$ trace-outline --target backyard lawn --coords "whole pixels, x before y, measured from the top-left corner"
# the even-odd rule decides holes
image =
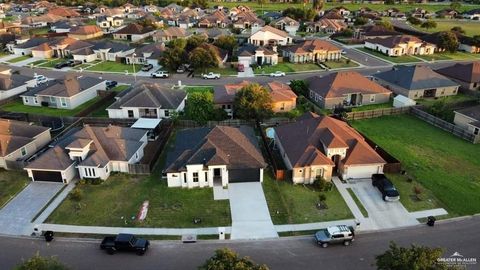
[[[463,52],[456,52],[454,53],[445,52],[441,53],[436,53],[432,55],[417,55],[416,57],[423,59],[427,61],[446,60],[476,60],[480,59],[480,56],[476,54],[467,53]],[[480,23],[479,26],[480,28]]]
[[[354,218],[340,194],[335,187],[330,191],[326,192],[326,202],[328,209],[321,210],[317,209],[316,204],[319,200],[319,196],[320,192],[316,191],[309,185],[294,185],[288,181],[275,181],[269,173],[265,173],[264,178],[263,187],[270,213],[274,224],[290,224],[307,223],[336,220],[347,219]]]
[[[90,116],[95,117],[103,117],[108,118],[108,113],[106,109],[115,102],[115,99],[112,99],[111,102],[107,102],[106,104],[100,106],[90,114]],[[119,85],[109,90],[112,91],[119,92],[119,93],[131,87],[129,86],[131,85]]]
[[[477,155],[480,151],[480,144],[474,145],[426,123],[410,115],[400,115],[398,116],[387,116],[365,120],[353,121],[352,125],[367,136],[384,149],[402,162],[402,166],[413,179],[431,192],[452,216],[480,213],[480,160]]]
[[[358,65],[358,64],[352,61],[342,57],[340,61],[328,61],[323,63],[331,69],[346,68],[357,67]]]
[[[480,21],[468,20],[458,20],[438,19],[433,20],[437,23],[437,27],[435,28],[428,29],[417,27],[419,30],[428,32],[432,32],[447,31],[453,28],[453,27],[458,26],[462,28],[467,36],[472,36],[477,35],[480,33],[479,28],[480,30]]]
[[[0,172],[0,209],[12,198],[24,188],[30,181],[27,176],[25,172],[13,171],[8,171],[1,169]]]
[[[128,73],[133,73],[135,68],[135,73],[136,73],[142,70],[141,69],[142,65],[132,65],[128,65],[116,62],[108,61],[104,61],[85,69],[91,71],[95,71],[114,72],[125,73],[125,71],[128,71]]]
[[[444,101],[447,105],[455,106],[456,103],[460,103],[475,100],[477,99],[474,96],[462,94],[463,93],[459,93],[456,95],[437,98],[430,98],[420,99],[416,100],[418,104],[430,107],[436,103],[440,101]]]
[[[391,57],[379,52],[375,51],[365,48],[358,48],[356,49],[364,52],[391,62],[400,64],[405,63],[421,62],[421,60],[414,57],[405,55],[403,56]]]
[[[27,113],[44,115],[51,116],[73,116],[92,105],[97,102],[101,98],[97,96],[93,99],[71,110],[63,109],[59,109],[40,106],[29,106],[23,105],[23,101],[19,100],[14,101],[1,106],[0,107],[1,110],[12,112],[20,112]]]
[[[393,106],[393,99],[392,101],[385,103],[378,104],[364,105],[358,107],[354,107],[352,108],[352,112],[364,111],[380,109],[388,108],[392,108]]]
[[[257,74],[263,74],[267,75],[274,72],[278,71],[282,71],[287,73],[294,72],[311,71],[322,70],[318,65],[311,63],[299,64],[284,62],[273,66],[263,66],[262,68],[258,68],[254,69],[254,73]]]
[[[184,89],[187,93],[202,92],[208,91],[213,93],[213,86],[186,86]]]
[[[23,56],[21,56],[11,59],[6,62],[11,63],[15,63],[23,61],[28,59],[32,57],[33,56],[27,55]]]
[[[103,183],[99,185],[85,184],[80,184],[76,187],[83,193],[79,202],[67,198],[52,214],[46,222],[50,223],[84,225],[113,226],[156,227],[192,227],[229,226],[231,222],[229,204],[228,200],[213,201],[213,192],[212,188],[200,189],[169,188],[165,180],[161,180],[159,173],[155,173],[150,176],[140,176],[121,174],[113,174]],[[147,216],[144,222],[135,221],[133,220],[138,213],[144,201],[149,201],[149,208]],[[201,224],[193,224],[193,218],[201,218]]]

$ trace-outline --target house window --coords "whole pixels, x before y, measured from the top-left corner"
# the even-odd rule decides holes
[[[226,109],[226,105],[222,105],[222,109],[226,110],[224,109]]]
[[[87,168],[84,168],[84,170],[85,176],[89,176],[89,172]]]
[[[199,179],[199,177],[198,172],[194,172],[193,175],[193,181],[194,183],[198,183]]]
[[[474,135],[479,135],[480,131],[480,129],[479,128],[475,128],[474,131]]]
[[[165,110],[164,113],[165,117],[169,117],[170,115],[169,114],[169,110]]]
[[[56,98],[52,96],[50,98],[50,102],[55,103],[56,103]]]
[[[22,147],[21,149],[21,153],[22,157],[27,155],[27,151],[25,147]]]
[[[285,103],[282,103],[280,109],[280,110],[284,110],[285,108]]]
[[[227,109],[231,109],[232,105],[228,104],[227,107]]]
[[[205,182],[208,182],[208,172],[205,172]]]
[[[91,170],[92,170],[92,176],[95,177],[96,175],[96,171],[93,167]]]
[[[35,97],[33,99],[34,104],[38,104],[38,100],[37,97]],[[28,100],[27,101],[28,101]],[[28,102],[27,102],[28,103]]]
[[[61,107],[67,107],[66,98],[60,98]]]
[[[375,95],[371,95],[370,98],[370,102],[373,102],[371,103],[375,102]]]
[[[133,118],[134,117],[134,113],[133,110],[129,110],[127,111],[128,115],[128,118]]]
[[[186,184],[187,183],[186,174],[187,173],[183,173],[182,175],[184,184]]]
[[[138,153],[139,152],[135,153],[135,157],[138,161],[139,156]]]
[[[29,101],[28,97],[24,97],[24,103],[28,104],[29,102]]]
[[[105,168],[105,172],[108,173],[109,172],[108,167],[107,165]]]

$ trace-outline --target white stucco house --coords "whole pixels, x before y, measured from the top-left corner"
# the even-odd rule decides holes
[[[280,45],[284,46],[292,43],[293,39],[289,34],[282,30],[267,25],[259,29],[252,29],[252,35],[248,39],[248,43],[256,46],[275,45]]]

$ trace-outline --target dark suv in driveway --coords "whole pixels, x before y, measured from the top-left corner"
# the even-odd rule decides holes
[[[400,197],[399,193],[391,181],[383,174],[373,174],[372,177],[372,185],[379,189],[379,190],[382,194],[382,199],[385,201],[397,201],[401,198]]]

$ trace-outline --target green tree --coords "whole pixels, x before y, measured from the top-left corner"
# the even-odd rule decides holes
[[[312,6],[313,10],[317,11],[317,12],[323,9],[324,3],[324,1],[322,0],[313,0],[312,2]]]
[[[169,42],[168,41],[167,47],[172,48],[178,48],[183,50],[185,49],[187,44],[187,40],[182,38],[178,38],[180,39],[174,39]]]
[[[56,258],[52,257],[41,257],[37,251],[37,254],[32,257],[29,259],[16,266],[15,270],[67,270],[68,268],[57,260]]]
[[[465,34],[465,31],[462,27],[458,26],[453,26],[455,27],[451,28],[451,31],[457,32],[461,34]]]
[[[204,9],[208,8],[208,0],[192,0],[190,7],[195,8],[200,8]]]
[[[185,109],[185,116],[189,119],[193,120],[201,124],[203,124],[210,120],[216,120],[216,114],[213,99],[213,94],[207,90],[202,92],[196,92],[189,94],[187,102]]]
[[[450,8],[454,10],[459,10],[462,6],[462,4],[458,1],[452,1],[450,5]]]
[[[412,24],[415,25],[419,25],[423,22],[421,20],[415,17],[411,17],[413,16],[409,17],[408,17],[407,21]]]
[[[445,31],[440,33],[439,32],[439,36],[437,46],[442,49],[444,49],[452,53],[456,52],[459,46],[459,42],[457,37],[453,32],[449,31]]]
[[[163,55],[160,59],[160,64],[170,70],[176,70],[181,64],[185,63],[186,57],[184,49],[180,47],[174,47],[172,48],[168,48],[164,51]]]
[[[298,95],[300,95],[307,96],[308,92],[308,87],[307,83],[303,80],[293,80],[290,82],[290,86],[293,91]]]
[[[193,68],[198,71],[204,71],[209,68],[218,66],[218,61],[214,54],[211,50],[202,48],[203,47],[199,47],[191,51],[189,55],[189,61]]]
[[[428,20],[424,22],[421,25],[422,28],[428,29],[435,28],[437,27],[437,23],[436,22],[431,20]]]
[[[378,270],[402,270],[406,269],[417,270],[434,270],[447,269],[447,267],[443,265],[437,264],[437,259],[442,256],[443,252],[442,248],[432,248],[421,246],[413,245],[409,248],[399,247],[393,242],[391,242],[388,250],[383,254],[376,256],[376,264]]]
[[[364,17],[357,17],[354,22],[354,25],[359,26],[365,25],[368,21],[368,19]]]
[[[376,25],[382,26],[384,28],[388,30],[393,31],[394,29],[393,25],[390,21],[384,20],[381,21],[376,23]]]
[[[244,119],[254,119],[261,120],[270,116],[273,114],[272,107],[272,101],[271,96],[267,89],[258,84],[254,83],[248,85],[243,88],[236,94],[234,102],[235,113],[237,117]]]
[[[264,6],[267,2],[267,0],[255,0],[257,1],[257,5],[258,3],[261,7],[261,14],[263,14],[264,10]]]
[[[219,37],[218,38],[214,43],[214,45],[227,51],[228,51],[230,57],[232,56],[234,51],[238,45],[238,43],[234,35],[227,36],[223,35]]]
[[[208,259],[205,264],[199,267],[200,270],[268,270],[268,267],[265,265],[259,265],[255,263],[247,257],[239,257],[237,253],[227,248],[222,249],[215,250],[215,255]]]
[[[206,37],[199,35],[193,35],[187,39],[187,43],[186,47],[187,51],[191,51],[198,47],[199,46],[207,42],[207,41]]]
[[[306,21],[314,21],[314,20],[317,15],[317,10],[316,12],[313,8],[305,10],[304,14],[304,18],[302,18]]]

